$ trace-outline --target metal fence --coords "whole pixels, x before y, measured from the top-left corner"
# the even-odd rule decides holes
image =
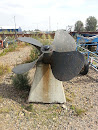
[[[92,52],[85,48],[80,45],[77,44],[77,46],[76,50],[78,50],[82,53],[87,56],[87,59],[91,67],[98,72],[98,55],[94,52]],[[86,43],[86,45],[87,45],[87,44]]]

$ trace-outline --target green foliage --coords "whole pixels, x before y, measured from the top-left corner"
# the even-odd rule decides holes
[[[30,55],[23,61],[23,65],[24,63],[28,63],[32,62],[37,59],[40,54],[39,50],[37,48],[33,47],[33,48],[30,53]]]
[[[45,34],[43,34],[41,39],[38,40],[42,43],[44,44],[42,45],[50,45],[52,40],[50,35],[48,35],[48,39],[47,39]]]
[[[87,31],[96,31],[97,23],[97,19],[93,16],[89,16],[86,20],[86,27],[85,27]]]
[[[25,109],[30,112],[36,113],[35,109],[33,108],[33,104],[29,104],[26,108],[25,106]]]
[[[31,51],[30,55],[31,59],[31,61],[33,61],[37,59],[40,53],[39,50],[34,47]]]
[[[75,114],[78,116],[79,116],[84,113],[87,112],[83,109],[77,108],[76,106],[72,105],[71,104],[70,109],[74,110]]]
[[[29,80],[28,73],[24,73],[26,74],[19,74],[15,75],[12,79],[12,83],[14,86],[16,88],[20,90],[29,90],[30,89]]]
[[[46,40],[46,35],[44,33],[42,36],[43,41],[44,40]]]
[[[15,50],[17,46],[17,44],[15,43],[11,44],[13,45],[9,45],[9,47],[4,49],[2,53],[0,53],[0,56],[4,56],[5,55],[9,52],[11,52],[15,51]]]
[[[15,34],[15,31],[10,30],[9,32],[7,29],[2,31],[1,30],[0,34],[4,34],[2,33],[7,34]],[[16,32],[17,32],[17,31],[16,30]]]
[[[52,38],[50,34],[48,34],[48,39],[51,40],[52,40]]]
[[[10,40],[8,41],[11,41],[15,39],[15,36],[9,36],[6,38]]]
[[[36,34],[32,37],[37,40],[39,40],[40,39],[39,34],[39,33]]]
[[[75,24],[74,32],[75,31],[79,31],[77,32],[84,31],[84,26],[82,21],[77,21]]]

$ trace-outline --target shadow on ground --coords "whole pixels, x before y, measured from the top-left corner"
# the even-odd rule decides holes
[[[13,100],[17,102],[22,105],[25,103],[27,103],[27,100],[29,95],[29,91],[23,91],[25,90],[21,91],[15,88],[14,87],[12,84],[6,84],[2,83],[4,84],[0,84],[0,96],[3,98],[8,98]]]

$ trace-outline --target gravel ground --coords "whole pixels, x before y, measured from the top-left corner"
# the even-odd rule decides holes
[[[24,47],[17,50],[18,51],[8,53],[7,55],[0,57],[0,64],[7,65],[11,66],[11,67],[17,64],[19,64],[25,60],[29,55],[32,48],[30,47],[32,46],[26,46],[24,49]],[[0,54],[1,52],[3,50],[0,50]]]
[[[40,129],[41,130],[89,130],[97,130],[98,128],[98,73],[96,72],[92,69],[90,69],[88,75],[84,76],[79,75],[73,79],[67,82],[63,82],[64,89],[66,97],[66,103],[64,104],[38,104],[32,103],[34,104],[28,104],[27,101],[29,91],[22,91],[16,90],[12,84],[12,82],[11,78],[13,74],[12,72],[3,76],[1,81],[0,84],[0,130],[32,130],[30,129],[36,130]],[[10,53],[5,56],[0,57],[0,63],[7,64],[11,66],[12,67],[16,64],[22,62],[24,57],[26,58],[30,53],[30,49],[32,49],[28,46],[24,47],[26,48],[21,48],[20,51]],[[34,76],[35,69],[30,70]]]

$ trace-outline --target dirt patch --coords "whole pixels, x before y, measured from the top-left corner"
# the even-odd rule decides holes
[[[1,57],[0,58],[0,64],[12,66],[14,66],[23,62],[30,54],[30,52],[32,48],[31,46],[27,46],[23,48],[20,48],[18,51],[10,52],[8,54]]]

